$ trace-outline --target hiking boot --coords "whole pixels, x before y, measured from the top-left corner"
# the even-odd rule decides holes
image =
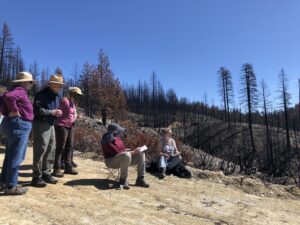
[[[70,168],[65,169],[64,173],[67,174],[73,175],[77,175],[78,173],[78,171],[72,167]]]
[[[65,163],[63,162],[61,162],[60,167],[60,169],[64,170],[65,168]]]
[[[54,176],[48,175],[43,175],[42,178],[46,183],[53,184],[55,184],[59,181],[53,177]]]
[[[73,161],[71,162],[72,166],[72,167],[77,168],[78,166],[78,164]]]
[[[78,171],[71,166],[71,164],[66,164],[65,171],[64,172],[65,174],[76,175],[78,174]]]
[[[136,181],[136,184],[134,185],[146,188],[149,188],[150,186],[145,180],[143,176],[139,177],[138,177]]]
[[[42,188],[47,186],[47,183],[45,181],[38,177],[36,177],[32,179],[31,185],[35,187]]]
[[[122,189],[129,190],[130,188],[130,187],[127,181],[125,180],[127,179],[120,178],[119,185],[120,185],[120,189]]]
[[[53,170],[52,176],[54,176],[60,178],[64,176],[64,174],[61,169],[57,168]]]
[[[20,185],[16,185],[16,186],[9,188],[5,188],[4,190],[4,194],[7,195],[21,195],[25,194],[28,190],[28,188],[24,187],[23,187]]]

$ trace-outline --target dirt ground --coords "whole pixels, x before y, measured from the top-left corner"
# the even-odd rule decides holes
[[[225,177],[219,173],[194,170],[195,179],[187,180],[169,176],[164,180],[159,180],[154,176],[147,174],[146,179],[152,186],[148,189],[132,186],[130,190],[120,190],[114,187],[114,180],[106,180],[108,172],[102,162],[77,157],[75,161],[79,164],[79,175],[74,176],[68,175],[60,179],[57,185],[49,185],[45,188],[41,189],[29,186],[29,192],[23,196],[8,196],[0,195],[0,225],[51,224],[120,224],[124,225],[131,224],[150,224],[165,225],[170,224],[187,225],[198,224],[196,225],[208,224],[219,225],[228,224],[241,225],[245,224],[254,225],[266,224],[271,225],[284,224],[293,225],[300,224],[300,197],[298,188],[289,188],[278,186],[267,186],[256,180],[241,177],[235,178]],[[20,176],[20,184],[29,185],[31,178],[32,151],[29,147],[25,162],[21,165]],[[135,169],[131,168],[129,178],[130,184],[134,184],[136,174]],[[2,166],[4,154],[2,150],[0,154],[0,162]]]

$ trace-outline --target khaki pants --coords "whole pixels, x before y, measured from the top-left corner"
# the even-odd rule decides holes
[[[128,152],[123,152],[118,154],[113,157],[105,159],[105,163],[107,167],[111,168],[116,169],[120,168],[120,178],[126,180],[128,176],[128,167],[131,166],[137,165],[137,173],[138,177],[144,176],[145,174],[145,155],[143,152],[138,154],[132,155]]]
[[[38,177],[42,178],[42,175],[51,175],[51,174],[53,167],[54,160],[55,154],[56,141],[55,140],[55,133],[54,126],[45,121],[34,121],[33,124],[33,136],[34,140],[33,147],[33,178]]]

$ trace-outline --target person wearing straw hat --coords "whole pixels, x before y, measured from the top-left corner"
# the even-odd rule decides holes
[[[55,148],[56,144],[54,124],[58,117],[62,116],[62,112],[59,108],[58,95],[64,84],[62,75],[51,75],[50,79],[47,87],[37,93],[34,98],[33,109],[34,113],[33,130],[33,135],[34,139],[33,146],[33,172],[31,185],[35,187],[46,187],[48,183],[52,184],[56,184],[58,180],[51,176],[51,174],[53,167],[55,152]]]
[[[33,113],[33,108],[28,96],[27,92],[32,86],[34,82],[32,75],[28,72],[20,72],[12,82],[13,85],[11,89],[2,96],[3,100],[3,107],[2,111],[4,118],[1,124],[1,130],[6,138],[6,150],[0,178],[1,190],[7,195],[20,195],[25,194],[29,189],[17,184],[18,180],[18,173],[20,164],[22,163],[25,157],[30,132],[32,127]]]
[[[53,176],[58,177],[62,177],[66,174],[76,175],[78,174],[77,170],[73,168],[72,161],[73,152],[74,136],[74,126],[77,115],[76,108],[78,101],[79,97],[83,95],[79,87],[70,87],[68,90],[68,96],[63,98],[60,103],[60,108],[62,111],[62,116],[57,119],[55,124],[56,144],[56,148],[54,165]],[[64,160],[65,167],[64,174],[61,170],[61,163],[62,157]]]

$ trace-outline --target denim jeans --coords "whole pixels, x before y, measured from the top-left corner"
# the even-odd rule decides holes
[[[24,120],[20,117],[12,117],[14,118],[5,117],[1,124],[1,130],[6,138],[6,145],[5,156],[3,164],[0,178],[0,182],[4,183],[6,187],[13,187],[17,185],[18,177],[18,173],[20,164],[24,161],[28,142],[29,135],[33,124],[29,121]]]

